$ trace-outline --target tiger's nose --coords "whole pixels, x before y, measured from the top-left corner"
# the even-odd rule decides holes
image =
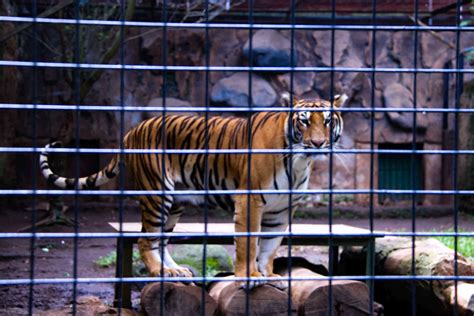
[[[311,140],[312,145],[317,148],[320,148],[325,144],[325,140]]]

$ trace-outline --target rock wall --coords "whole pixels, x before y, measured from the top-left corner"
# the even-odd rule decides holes
[[[0,67],[0,88],[1,86],[0,99],[1,103],[17,102],[17,96],[19,93],[19,86],[22,76],[19,70],[15,67]],[[15,136],[15,124],[17,113],[15,110],[0,110],[0,136],[0,146],[11,146]],[[0,156],[0,188],[11,188],[12,183],[16,183],[15,174],[15,167],[13,155],[1,153]],[[2,42],[0,49],[0,60],[16,60],[19,58],[18,47],[15,37],[11,37]],[[7,0],[2,0],[0,3],[0,15],[9,16],[15,15],[15,7]],[[4,35],[12,32],[15,27],[14,23],[2,22],[0,25],[0,34]]]
[[[372,57],[372,33],[364,31],[335,31],[334,60],[331,60],[331,31],[295,31],[295,50],[291,53],[290,31],[258,30],[252,36],[252,52],[250,52],[249,33],[245,30],[209,30],[209,61],[211,66],[233,66],[248,65],[251,57],[255,66],[291,66],[328,67],[333,62],[336,67],[371,68],[374,59],[376,67],[389,69],[432,68],[442,68],[454,58],[454,34],[445,32],[439,34],[443,41],[426,32],[421,32],[418,36],[417,58],[415,63],[414,33],[409,31],[391,32],[377,32],[375,38],[375,51]],[[408,71],[402,72],[389,71],[382,73],[376,73],[373,78],[371,72],[334,72],[332,85],[330,72],[295,72],[293,78],[293,89],[296,96],[329,98],[331,89],[336,93],[344,92],[349,95],[349,107],[371,108],[372,83],[374,83],[374,107],[402,108],[413,107],[415,102],[417,107],[443,107],[443,73],[418,73],[415,92],[414,74]],[[168,73],[165,77],[159,72],[126,73],[126,102],[131,105],[144,105],[166,93],[167,96],[187,101],[193,105],[201,106],[205,104],[206,76],[210,76],[208,90],[212,105],[235,107],[247,107],[249,100],[248,91],[249,77],[246,72],[214,71],[207,74],[202,71],[177,71]],[[166,46],[166,64],[176,66],[205,66],[206,36],[202,30],[168,30]],[[378,112],[373,114],[375,149],[381,143],[411,144],[413,140],[413,113],[401,112]],[[349,188],[368,189],[370,180],[368,155],[341,154],[334,158],[333,181],[334,188]],[[252,106],[272,106],[278,103],[278,95],[290,89],[292,76],[288,73],[261,72],[252,75]],[[344,114],[345,122],[345,132],[340,147],[369,149],[371,140],[371,112],[349,112]],[[161,31],[144,34],[139,41],[132,42],[127,49],[127,62],[160,65],[163,61],[163,45]],[[424,145],[426,149],[443,148],[442,113],[416,113],[416,142]],[[441,155],[426,155],[424,159],[424,188],[429,189],[442,189],[442,183],[436,175],[442,170]],[[311,184],[313,188],[327,188],[329,181],[329,160],[316,163]],[[114,104],[117,100],[118,91],[112,89],[103,89],[111,93],[101,93],[104,102]],[[425,203],[436,204],[441,202],[437,196],[426,196]],[[374,157],[375,186],[377,186],[377,156]],[[368,202],[367,196],[359,195],[355,198],[360,202]],[[450,90],[454,92],[453,79],[448,81]],[[463,47],[470,40],[464,35],[462,39]],[[139,120],[138,116],[131,119],[130,126]],[[136,30],[136,36],[146,30]],[[449,95],[451,107],[454,95]],[[163,89],[165,79],[167,90]],[[96,87],[104,87],[99,83]]]
[[[396,69],[429,68],[442,68],[447,64],[453,66],[455,33],[438,32],[439,39],[428,32],[419,32],[416,62],[413,31],[388,32],[379,30],[374,37],[369,31],[335,31],[334,56],[331,56],[331,31],[296,30],[293,53],[289,30],[256,30],[249,45],[249,30],[210,29],[208,43],[203,29],[168,29],[164,46],[162,31],[146,28],[130,28],[126,35],[125,62],[129,64],[147,65],[192,66],[233,66],[248,65],[251,58],[254,66],[264,67],[271,66],[325,67],[330,66],[370,69],[373,65],[387,71],[373,75],[370,71],[311,72],[307,71],[295,72],[292,78],[289,73],[255,72],[252,76],[252,106],[278,106],[279,95],[292,87],[296,96],[329,98],[329,93],[346,93],[349,97],[348,107],[360,107],[370,110],[373,90],[374,107],[407,108],[416,107],[443,108],[444,89],[443,73],[426,72],[415,74],[410,71],[397,72]],[[168,106],[184,105],[205,106],[207,90],[211,105],[234,107],[247,107],[249,100],[249,77],[247,72],[221,71],[207,71],[201,70],[145,71],[132,70],[124,72],[123,103],[130,106],[162,105],[158,100],[165,94]],[[401,112],[367,112],[344,112],[345,128],[340,147],[370,149],[372,115],[374,122],[373,140],[375,149],[380,144],[412,144],[414,134],[417,142],[427,149],[445,148],[443,136],[453,125],[453,115],[448,115],[448,124],[443,132],[443,113],[416,113],[416,132],[413,131],[413,113]],[[369,189],[369,154],[341,154],[334,158],[333,188]],[[90,112],[81,115],[81,138],[100,140],[100,147],[116,147],[119,133],[119,114],[112,112]],[[110,70],[103,74],[85,100],[84,104],[120,105],[120,72]],[[424,189],[443,189],[438,175],[442,173],[443,163],[440,155],[426,155],[424,159]],[[73,130],[70,117],[46,112],[44,120],[59,122],[49,126],[40,137],[45,139],[59,135],[72,138]],[[329,160],[317,162],[311,181],[311,188],[327,188],[329,184]],[[152,114],[137,112],[127,112],[125,118],[125,131]],[[51,89],[60,86],[61,77],[43,76],[43,84]],[[474,41],[473,32],[464,32],[461,38],[461,49]],[[448,76],[449,107],[453,106],[454,77]],[[427,196],[423,202],[435,204],[442,202],[438,196]],[[355,199],[361,203],[368,202],[368,196],[358,194]],[[50,97],[46,102],[53,103],[60,101],[57,97]],[[374,172],[377,180],[377,156],[375,155]],[[372,55],[372,43],[375,39],[375,51]],[[120,62],[117,56],[111,63]],[[206,51],[210,53],[206,62]]]

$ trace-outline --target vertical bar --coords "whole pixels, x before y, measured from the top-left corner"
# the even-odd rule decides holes
[[[75,5],[75,17],[76,21],[75,26],[74,59],[74,63],[76,63],[76,67],[73,72],[74,87],[73,89],[74,101],[76,108],[74,113],[75,127],[74,133],[75,137],[75,149],[76,151],[74,155],[74,178],[79,180],[80,172],[79,147],[80,147],[80,111],[79,106],[81,102],[80,98],[81,78],[80,80],[81,71],[78,66],[82,62],[80,53],[81,37],[81,32],[82,30],[79,21],[81,17],[80,7],[80,3],[78,0]],[[78,255],[78,237],[79,229],[78,225],[79,215],[79,189],[80,191],[79,181],[75,181],[74,208],[74,234],[75,232],[73,248],[73,289],[72,293],[73,297],[72,304],[72,314],[76,316],[77,310],[77,305],[76,301],[77,295],[77,285],[78,271],[77,267]],[[90,26],[82,26],[86,28]]]
[[[288,229],[289,235],[287,239],[288,255],[288,260],[287,264],[288,268],[288,291],[287,312],[289,316],[292,315],[292,275],[292,240],[291,235],[292,231],[293,207],[292,199],[293,181],[293,174],[292,170],[293,166],[293,154],[290,150],[289,157],[290,164],[289,165],[289,185],[290,191],[289,195],[288,222]],[[290,17],[290,22],[291,26],[290,33],[290,64],[291,68],[290,75],[290,100],[288,118],[288,125],[290,125],[288,129],[289,135],[293,135],[291,123],[292,123],[294,98],[294,67],[296,66],[293,62],[295,59],[295,19],[295,0],[291,0]],[[288,136],[289,142],[289,148],[292,149],[293,138]]]
[[[120,278],[125,277],[132,277],[133,246],[133,239],[121,237],[117,239],[117,245],[116,252],[117,256],[116,269],[116,276]],[[131,308],[131,283],[127,282],[116,282],[115,285],[115,291],[114,304],[118,309],[121,314],[121,308]],[[123,223],[119,223],[120,226]]]
[[[120,192],[119,201],[119,233],[123,235],[123,227],[124,215],[123,217],[124,199],[123,194],[125,182],[124,155],[123,153],[124,147],[124,130],[125,122],[124,101],[125,75],[123,67],[125,59],[124,42],[124,36],[125,4],[124,0],[120,0],[120,17],[121,23],[119,31],[120,33],[120,44],[119,57],[121,66],[120,73],[120,95],[119,99],[120,105],[120,119],[119,144],[120,148],[119,159],[119,188]],[[117,251],[117,270],[120,277],[132,277],[132,262],[133,244],[130,238],[121,238],[123,237],[117,239],[117,247],[121,249],[123,246],[124,251]],[[121,308],[131,308],[131,284],[121,282],[119,288],[118,307],[119,315],[121,315]]]
[[[411,274],[414,278],[416,274],[416,236],[415,238],[416,230],[416,202],[418,195],[416,194],[411,194],[411,209],[412,241],[412,250],[411,257],[412,255],[411,268]],[[418,66],[417,57],[418,59],[418,30],[416,27],[413,32],[414,51],[413,52],[413,67],[415,71],[413,74],[413,107],[416,111],[417,105],[417,76],[418,72],[416,70]],[[411,155],[411,172],[411,191],[416,189],[416,159],[416,155],[413,151]],[[412,150],[416,150],[417,146],[417,112],[413,112],[412,129]],[[416,297],[417,297],[416,289],[417,281],[412,280],[411,285],[412,301],[411,299],[412,315],[416,315],[417,307]],[[419,1],[415,0],[414,7],[414,26],[417,26],[418,22]]]
[[[33,20],[32,24],[33,44],[32,52],[33,58],[32,79],[32,102],[33,106],[32,115],[32,144],[35,149],[37,146],[37,130],[36,121],[37,91],[38,69],[36,64],[38,59],[37,44],[37,24],[36,20],[37,14],[37,3],[35,0],[32,4],[32,12]],[[31,220],[32,226],[32,236],[30,242],[30,279],[34,280],[35,274],[35,260],[36,236],[35,238],[36,230],[36,198],[37,178],[36,174],[37,162],[36,155],[33,154],[32,165],[32,187],[33,191],[32,202],[32,216]],[[29,286],[28,307],[28,314],[33,315],[34,299],[34,286],[32,282]]]
[[[161,139],[166,140],[166,112],[167,80],[167,18],[167,0],[163,0],[162,17],[163,26],[162,43],[162,64],[164,68],[163,72],[162,101],[162,105],[163,109],[162,114]],[[161,273],[160,293],[160,315],[165,316],[164,311],[165,307],[164,296],[164,281],[166,281],[166,277]],[[163,178],[163,184],[166,167],[165,163],[166,155],[166,146],[162,146],[163,151],[162,155],[161,166],[162,169],[161,174]],[[161,272],[163,272],[164,268],[164,241],[162,237],[160,239],[160,246],[161,268]],[[163,207],[165,204],[165,196],[164,191],[166,190],[165,186],[162,186],[162,190],[163,192],[161,202],[162,205],[161,210],[163,213]],[[165,223],[161,222],[161,232],[163,232]]]
[[[333,125],[332,121],[333,119],[332,111],[334,108],[334,85],[335,69],[334,71],[335,63],[335,36],[336,0],[331,0],[331,47],[330,70],[330,96],[331,116],[329,126]],[[328,213],[329,237],[328,242],[330,250],[333,249],[334,243],[332,234],[333,232],[333,187],[333,180],[332,176],[333,172],[333,132],[328,133],[330,137],[329,168],[329,180],[328,187],[329,185],[328,202]],[[332,278],[329,278],[328,302],[329,310],[329,315],[333,315],[333,297]],[[329,276],[333,277],[335,272],[333,268],[335,259],[333,251],[329,251],[328,265],[329,271]]]
[[[371,60],[371,99],[370,103],[371,107],[370,132],[370,167],[369,184],[370,188],[369,199],[369,227],[371,235],[374,231],[374,175],[374,144],[375,138],[374,133],[375,125],[375,121],[374,117],[375,113],[374,109],[375,107],[375,94],[376,82],[375,77],[377,65],[376,64],[376,31],[375,27],[377,24],[377,13],[376,0],[372,0],[372,24],[373,28],[372,33]],[[367,274],[370,278],[367,283],[369,288],[369,314],[373,315],[374,289],[374,282],[373,278],[375,273],[374,260],[375,255],[373,242],[370,241],[367,250]],[[380,178],[380,171],[379,176]]]
[[[372,39],[371,56],[372,66],[370,79],[372,87],[370,93],[370,168],[369,183],[370,187],[369,200],[369,227],[371,235],[374,231],[374,170],[375,166],[374,166],[375,132],[375,117],[374,119],[375,111],[374,112],[375,104],[375,89],[377,82],[375,78],[377,67],[376,49],[377,35],[375,27],[377,24],[377,0],[372,0]],[[374,261],[375,263],[375,249],[373,242],[369,241],[369,245],[367,248],[367,266],[369,279],[367,283],[369,287],[369,315],[373,315],[374,303],[374,282],[373,278],[375,273]]]
[[[248,11],[249,35],[249,67],[250,67],[248,75],[248,106],[251,110],[253,106],[252,89],[253,56],[253,0],[249,0],[248,5],[249,13]],[[246,249],[248,254],[250,254],[250,237],[252,233],[250,232],[251,222],[250,215],[251,217],[251,204],[250,202],[251,198],[250,193],[247,193],[247,231],[249,234],[246,240]],[[249,111],[247,115],[247,132],[248,150],[252,149],[252,116],[257,114],[258,112]],[[252,154],[249,150],[247,165],[247,190],[251,190],[251,170]],[[246,292],[245,309],[246,315],[250,315],[250,300],[249,296],[250,292],[249,288],[250,282],[247,278],[246,286],[247,284]],[[246,277],[250,278],[250,255],[248,255],[246,265]]]
[[[462,75],[459,71],[463,66],[463,59],[464,57],[460,50],[460,30],[456,28],[456,63],[455,84],[455,102],[454,125],[454,131],[453,150],[457,151],[459,147],[459,120],[460,98],[462,91]],[[459,230],[458,224],[459,220],[458,216],[459,198],[458,194],[454,194],[453,200],[454,212],[454,249],[454,276],[458,278],[458,228]],[[457,152],[453,154],[452,166],[453,164],[453,191],[458,191],[458,186],[457,180],[458,176],[458,154]],[[453,315],[457,316],[459,314],[458,305],[458,279],[455,278],[454,283],[455,287],[454,300],[454,306]],[[456,0],[456,26],[460,26],[462,5],[461,0]]]
[[[205,73],[205,105],[206,109],[205,114],[205,143],[204,147],[206,151],[204,155],[205,156],[204,163],[205,163],[204,170],[204,188],[206,193],[204,201],[204,225],[203,248],[203,257],[202,266],[203,284],[206,284],[207,252],[207,246],[208,222],[209,204],[208,206],[209,190],[209,179],[210,175],[209,170],[209,156],[208,152],[209,146],[209,127],[208,123],[209,117],[209,70],[208,68],[210,64],[209,44],[209,0],[205,0],[205,21],[206,25],[205,32],[204,53],[206,70]],[[204,285],[201,289],[201,315],[203,316],[206,314],[205,305],[205,301],[206,295],[205,288]]]

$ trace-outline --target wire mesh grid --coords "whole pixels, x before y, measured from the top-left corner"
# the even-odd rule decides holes
[[[10,144],[0,147],[1,155],[27,155],[32,158],[30,186],[16,187],[1,184],[0,197],[26,198],[32,207],[31,232],[0,232],[1,240],[30,239],[29,278],[0,278],[0,286],[30,285],[28,313],[34,314],[34,287],[43,284],[72,284],[72,314],[77,313],[78,284],[116,283],[115,304],[119,307],[131,307],[122,284],[159,282],[163,287],[164,282],[198,283],[240,281],[247,285],[256,280],[270,281],[281,280],[288,282],[287,315],[295,313],[295,302],[291,300],[293,282],[304,281],[328,281],[328,314],[335,314],[332,283],[341,280],[367,281],[369,291],[368,314],[374,314],[374,282],[410,280],[411,315],[417,314],[417,281],[454,281],[454,302],[458,301],[457,283],[474,281],[473,276],[460,274],[458,270],[458,239],[474,237],[472,232],[459,230],[460,198],[474,196],[472,186],[459,185],[460,157],[472,157],[474,148],[460,144],[466,126],[460,126],[462,117],[469,117],[474,111],[468,103],[462,104],[463,89],[474,73],[469,64],[472,48],[461,37],[474,31],[468,1],[428,2],[446,13],[447,18],[436,21],[436,12],[423,1],[402,1],[411,23],[400,17],[401,10],[393,5],[387,10],[385,1],[364,4],[359,17],[347,1],[327,1],[324,13],[303,14],[295,0],[285,2],[286,10],[273,22],[273,15],[263,12],[257,2],[199,1],[200,18],[190,22],[175,17],[180,1],[159,1],[151,5],[123,0],[114,5],[116,16],[84,16],[86,6],[108,7],[107,1],[70,1],[62,5],[70,8],[63,14],[45,14],[48,3],[40,1],[20,3],[15,14],[1,14],[0,23],[12,25],[17,32],[1,34],[1,41],[6,41],[27,27],[30,41],[28,55],[0,60],[0,68],[22,70],[29,79],[25,84],[31,96],[2,102],[0,108],[4,112],[28,113],[28,143],[20,146]],[[349,123],[351,115],[364,115],[368,125],[364,147],[335,148],[332,132],[327,149],[294,149],[290,138],[288,148],[277,149],[245,148],[211,148],[208,121],[216,114],[237,114],[251,122],[254,114],[266,111],[286,113],[291,117],[303,110],[278,103],[268,106],[255,106],[255,77],[267,79],[288,74],[285,90],[289,91],[290,104],[303,93],[297,93],[296,76],[308,73],[327,74],[323,82],[318,82],[323,88],[313,87],[317,94],[330,102],[329,113],[340,112]],[[203,174],[207,175],[212,167],[209,163],[209,155],[242,155],[250,164],[256,155],[282,155],[292,157],[300,154],[327,155],[326,187],[293,188],[293,177],[289,177],[288,189],[256,189],[251,186],[252,170],[247,167],[247,185],[236,189],[214,189],[209,177],[203,176],[202,189],[174,189],[144,190],[131,189],[126,186],[124,156],[143,154],[162,156],[204,155]],[[286,277],[232,277],[209,276],[177,277],[126,277],[122,249],[132,240],[142,237],[160,239],[160,257],[165,258],[163,243],[167,238],[181,239],[198,238],[203,246],[202,272],[206,271],[207,245],[224,238],[249,237],[271,238],[283,236],[288,247],[286,263],[290,268]],[[384,198],[404,197],[411,221],[410,231],[382,233],[389,237],[409,237],[411,241],[411,263],[408,275],[384,275],[375,273],[375,248],[367,245],[368,275],[338,275],[334,268],[338,253],[328,252],[328,275],[306,276],[291,275],[293,244],[298,237],[324,238],[331,249],[339,238],[372,240],[383,235],[375,229],[375,209],[382,203],[392,203]],[[293,208],[294,196],[326,197],[327,232],[295,233],[292,212],[288,212],[289,230],[277,232],[214,232],[209,229],[209,196],[247,196],[247,212],[254,196],[286,195],[288,210]],[[47,152],[71,156],[73,178],[81,177],[81,157],[87,154],[118,155],[120,170],[116,188],[79,189],[79,183],[65,190],[46,188],[38,170],[38,156],[43,150],[45,135],[38,136],[39,124],[55,125],[55,121],[43,122],[36,118],[43,113],[70,112],[75,123],[69,133],[71,148],[49,148]],[[158,196],[165,205],[167,197],[207,197],[201,209],[203,216],[203,232],[166,232],[162,222],[160,232],[130,232],[125,229],[125,198],[137,196]],[[148,149],[126,148],[123,140],[128,128],[137,123],[135,114],[166,115],[170,113],[196,112],[203,116],[206,124],[203,148],[168,148]],[[73,274],[64,278],[38,278],[35,250],[41,238],[73,238]],[[78,267],[81,240],[92,238],[117,239],[117,273],[115,277],[79,276]],[[454,265],[452,275],[418,275],[415,243],[418,237],[450,237],[454,239]],[[116,197],[118,202],[117,232],[80,232],[81,197],[85,197]],[[59,196],[72,197],[75,224],[72,232],[43,232],[36,229],[38,200],[51,200]],[[254,55],[255,37],[258,30],[273,30],[284,33],[289,43],[289,65],[260,65]],[[115,121],[116,146],[108,148],[83,148],[80,134],[90,127],[81,122],[83,113],[105,113]],[[335,201],[341,196],[352,195],[368,212],[368,231],[349,233],[334,230]],[[247,65],[214,64],[213,35],[229,30],[236,31],[248,42]],[[417,212],[421,199],[438,198],[438,202],[452,205],[452,232],[417,231]],[[239,107],[224,106],[212,99],[210,88],[217,81],[211,77],[217,73],[221,78],[234,73],[247,73],[246,101]],[[161,76],[161,105],[138,104],[129,98],[130,73],[156,72]],[[82,32],[93,27],[114,30],[115,55],[101,63],[85,52]],[[360,187],[355,180],[351,185],[338,188],[335,168],[337,155],[367,157],[364,172],[367,186]],[[173,54],[192,55],[192,45],[185,52],[169,51],[177,34],[170,31],[185,32],[191,30],[203,31],[200,61],[191,65],[173,64]],[[87,99],[83,74],[104,72],[116,80],[119,90],[114,101],[95,104],[101,98]],[[70,56],[59,61],[40,53],[40,47],[46,46],[39,34],[47,26],[75,34],[70,41]],[[205,73],[200,78],[204,83],[188,79],[202,97],[199,104],[179,106],[168,104],[176,76],[183,73]],[[68,72],[70,89],[69,104],[49,102],[40,88],[47,71]],[[142,65],[127,54],[126,47],[132,35],[157,31],[156,58]],[[428,66],[420,57],[420,48],[436,53],[435,48],[420,44],[422,34],[430,34],[439,40],[439,32],[450,32],[449,55],[444,65],[434,61]],[[364,64],[341,63],[337,58],[354,58],[346,51],[340,51],[339,42],[350,40],[336,32],[366,32],[367,39]],[[380,44],[390,32],[410,35],[410,42],[401,44],[408,59],[397,64],[379,60]],[[390,163],[383,158],[406,157],[407,187],[381,185],[379,165]],[[320,54],[318,62],[302,64],[293,62],[299,54],[314,47],[302,47],[300,32],[329,32],[327,37],[314,36],[316,46],[319,40],[329,42],[328,51]],[[405,145],[397,147],[389,141],[383,147],[378,125],[381,116],[392,114],[400,116],[407,115],[396,142]],[[421,180],[416,177],[418,158],[425,161],[434,156],[440,157],[448,171],[441,175],[449,178],[437,187],[427,185],[428,173],[438,171],[424,168]],[[387,81],[401,81],[411,92],[411,105],[392,106],[377,86],[385,86]],[[356,77],[359,73],[367,76],[365,103],[356,98],[361,86],[344,92],[338,82],[344,76]],[[425,90],[425,76],[444,75],[443,100],[431,101]],[[448,129],[448,140],[430,141],[419,130]],[[350,106],[334,109],[335,95],[342,92],[350,94]],[[434,126],[438,121],[423,122],[423,115],[442,117],[448,127]],[[252,314],[251,292],[246,291],[244,314]],[[168,138],[165,122],[156,133]],[[252,143],[252,129],[246,131],[247,145]],[[141,5],[143,11],[133,17],[133,8]],[[165,297],[161,294],[160,310],[165,311]],[[348,173],[354,178],[362,171],[354,169]],[[251,248],[251,238],[245,238],[247,251]],[[295,128],[288,119],[288,134]],[[246,216],[247,231],[251,226],[250,216]],[[454,303],[452,313],[459,314],[458,306]],[[419,146],[432,141],[439,146]],[[245,271],[250,271],[251,262],[247,259]],[[207,314],[204,303],[198,313]],[[392,180],[399,172],[385,175]],[[165,160],[161,159],[161,169],[166,170]],[[205,298],[206,288],[202,287],[202,302]],[[289,174],[293,174],[293,164],[289,163]],[[238,13],[231,15],[234,4]]]

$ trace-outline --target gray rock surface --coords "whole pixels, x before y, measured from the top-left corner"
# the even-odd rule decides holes
[[[400,108],[400,109],[413,107],[413,96],[411,92],[404,86],[398,83],[392,83],[385,88],[383,92],[384,102],[385,107],[390,108]],[[413,130],[414,126],[413,121],[413,112],[387,112],[387,115],[391,123],[400,128],[406,130]],[[428,123],[426,116],[422,113],[417,113],[417,120],[416,125],[417,129],[426,130]]]
[[[211,101],[214,103],[234,107],[247,107],[249,104],[249,77],[247,73],[235,73],[234,75],[220,80],[214,85],[211,91]],[[260,76],[254,74],[252,77],[252,106],[259,107],[269,107],[274,105],[277,100],[277,94],[270,84]]]
[[[291,43],[289,39],[285,37],[279,32],[275,30],[263,29],[256,32],[255,33],[252,38],[252,52],[253,66],[266,67],[283,67],[296,66],[297,62],[297,54],[295,49],[293,56],[291,54]],[[250,59],[250,41],[247,41],[244,46],[242,52],[245,58],[248,60]],[[292,56],[293,60],[291,60]]]
[[[165,98],[165,107],[167,108],[166,113],[171,114],[196,115],[196,113],[194,112],[172,111],[172,108],[177,107],[191,107],[191,104],[189,102],[175,98]],[[162,107],[163,105],[163,98],[158,97],[160,98],[155,98],[151,99],[148,103],[148,106],[158,107]],[[156,116],[162,115],[162,112],[145,112],[143,113],[144,119],[150,118]]]

